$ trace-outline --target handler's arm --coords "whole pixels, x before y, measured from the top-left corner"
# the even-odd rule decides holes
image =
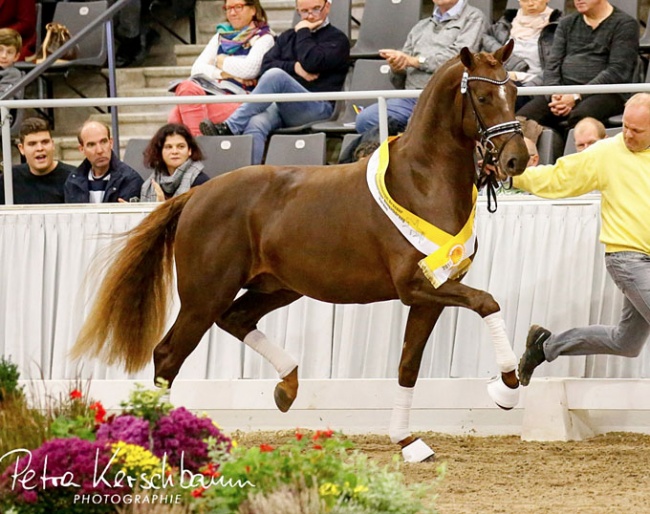
[[[523,174],[513,178],[513,186],[544,198],[563,198],[577,196],[599,189],[598,173],[597,172],[598,166],[593,155],[599,152],[586,151],[559,158],[555,165],[528,167]]]

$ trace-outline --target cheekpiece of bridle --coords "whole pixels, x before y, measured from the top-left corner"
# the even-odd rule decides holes
[[[461,78],[460,93],[468,96],[477,122],[477,128],[480,139],[479,151],[482,158],[482,164],[478,180],[478,188],[486,187],[488,202],[488,211],[495,213],[497,209],[496,190],[499,186],[495,174],[487,174],[484,169],[488,166],[497,167],[502,150],[506,146],[507,140],[498,151],[491,139],[506,134],[511,134],[510,139],[516,135],[524,135],[519,121],[506,122],[487,127],[476,106],[474,98],[470,91],[469,82],[474,81],[482,81],[498,86],[506,85],[511,80],[507,74],[505,79],[499,80],[481,76],[470,76],[466,68]]]

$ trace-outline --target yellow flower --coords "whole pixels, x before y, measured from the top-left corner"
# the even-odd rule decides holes
[[[322,484],[319,488],[319,495],[322,496],[329,496],[327,495],[337,496],[341,493],[338,485],[329,482]]]
[[[363,493],[367,492],[369,490],[368,487],[367,487],[363,485],[359,485],[355,487],[353,491],[353,495],[356,496]]]
[[[115,462],[121,466],[121,470],[129,476],[138,477],[143,474],[146,476],[150,475],[161,468],[161,462],[159,458],[154,455],[148,450],[138,445],[130,444],[120,441],[111,445],[113,454],[117,453]]]
[[[234,438],[233,440],[232,438],[231,443],[232,448],[236,448],[238,447],[238,443]]]

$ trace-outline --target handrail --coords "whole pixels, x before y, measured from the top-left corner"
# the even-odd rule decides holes
[[[298,93],[247,95],[188,96],[144,97],[44,99],[0,100],[0,114],[2,133],[3,163],[6,170],[10,170],[12,165],[10,142],[9,109],[16,108],[99,106],[169,105],[204,103],[207,104],[218,103],[249,102],[253,103],[274,102],[377,99],[380,105],[381,115],[379,119],[380,137],[385,139],[388,133],[387,118],[385,114],[385,101],[389,98],[418,98],[422,90],[384,90],[382,91],[349,91],[318,93]],[[614,84],[587,86],[540,86],[519,88],[519,93],[524,93],[528,96],[549,95],[556,93],[566,94],[629,93],[645,92],[650,93],[650,83],[633,83],[631,84]],[[13,204],[13,190],[11,184],[11,173],[5,173],[5,198],[7,205]]]
[[[114,15],[122,9],[130,0],[117,0],[117,2],[110,7],[100,16],[94,20],[48,57],[42,62],[31,70],[8,91],[0,95],[0,101],[6,100],[8,96],[13,96],[16,90],[21,90],[41,75],[51,67],[59,57],[63,56],[67,51],[72,49],[76,44],[88,34],[99,26],[112,19]]]

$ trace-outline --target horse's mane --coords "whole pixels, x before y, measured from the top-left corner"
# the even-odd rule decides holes
[[[419,110],[417,104],[409,127],[419,118],[425,115],[426,108],[424,106],[433,95],[435,90],[439,88],[440,84],[444,81],[449,81],[448,87],[457,88],[460,84],[462,73],[464,66],[461,61],[461,56],[459,54],[451,58],[438,68],[423,90],[418,101]],[[476,63],[486,65],[491,68],[496,68],[503,65],[490,53],[484,52],[472,54]]]

